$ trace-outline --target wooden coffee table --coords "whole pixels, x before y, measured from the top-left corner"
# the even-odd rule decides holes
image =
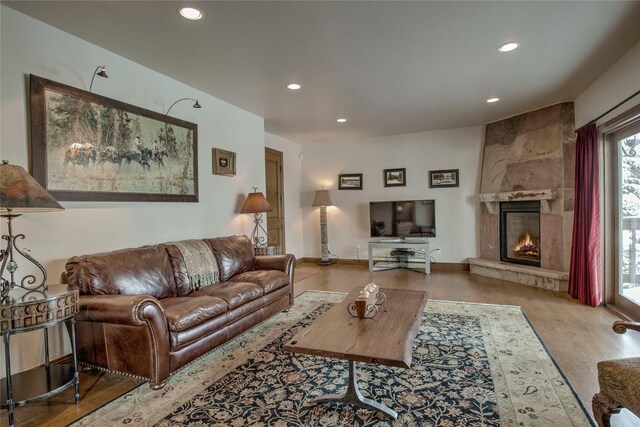
[[[380,289],[387,296],[384,304],[378,306],[378,314],[372,319],[361,319],[353,317],[348,313],[347,307],[354,301],[362,287],[352,289],[342,302],[333,307],[310,325],[299,332],[283,347],[286,351],[345,360],[349,361],[349,382],[345,393],[319,396],[315,402],[336,401],[352,404],[384,413],[395,419],[398,415],[395,411],[380,403],[364,397],[359,390],[356,375],[356,362],[372,363],[405,368],[410,368],[413,343],[419,329],[421,317],[427,302],[427,294],[423,291],[388,289]]]

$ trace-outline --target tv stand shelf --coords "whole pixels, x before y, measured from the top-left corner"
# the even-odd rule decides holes
[[[369,269],[371,272],[397,268],[408,268],[414,270],[424,271],[425,274],[430,274],[430,261],[429,242],[425,239],[380,239],[369,241],[368,246]],[[381,265],[374,263],[375,259],[373,252],[374,248],[380,248],[392,250],[404,250],[413,251],[414,253],[407,255],[407,260],[403,262],[385,262]],[[423,262],[417,263],[414,257],[415,251],[424,251],[425,257]],[[415,264],[416,268],[413,267]]]

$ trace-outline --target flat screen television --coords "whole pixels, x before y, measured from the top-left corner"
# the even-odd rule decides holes
[[[436,236],[435,205],[435,200],[408,200],[406,201],[392,201],[370,202],[370,215],[371,237],[415,238]]]

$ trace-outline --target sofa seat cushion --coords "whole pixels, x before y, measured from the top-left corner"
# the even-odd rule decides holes
[[[165,298],[158,301],[164,310],[169,330],[173,332],[179,332],[184,331],[212,318],[227,312],[228,306],[225,300],[211,296],[201,296],[197,297],[179,297]]]
[[[243,282],[223,282],[201,289],[190,294],[189,297],[210,296],[220,298],[227,302],[229,309],[233,309],[241,305],[259,298],[264,295],[264,291],[262,287],[253,283]]]
[[[252,271],[245,272],[233,277],[230,281],[239,282],[248,282],[256,284],[260,286],[264,289],[264,293],[266,294],[289,284],[289,276],[284,272],[276,270],[258,270]]]
[[[610,360],[599,362],[597,366],[598,372],[598,379],[600,387],[600,393],[604,394],[610,398],[614,402],[623,406],[637,415],[640,415],[640,358],[628,358],[622,359]]]

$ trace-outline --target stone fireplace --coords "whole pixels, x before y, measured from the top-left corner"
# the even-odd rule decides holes
[[[573,103],[563,103],[526,113],[486,125],[480,190],[478,199],[480,203],[480,258],[470,259],[471,272],[474,273],[558,291],[566,291],[567,287],[573,220],[573,200],[575,145]]]

